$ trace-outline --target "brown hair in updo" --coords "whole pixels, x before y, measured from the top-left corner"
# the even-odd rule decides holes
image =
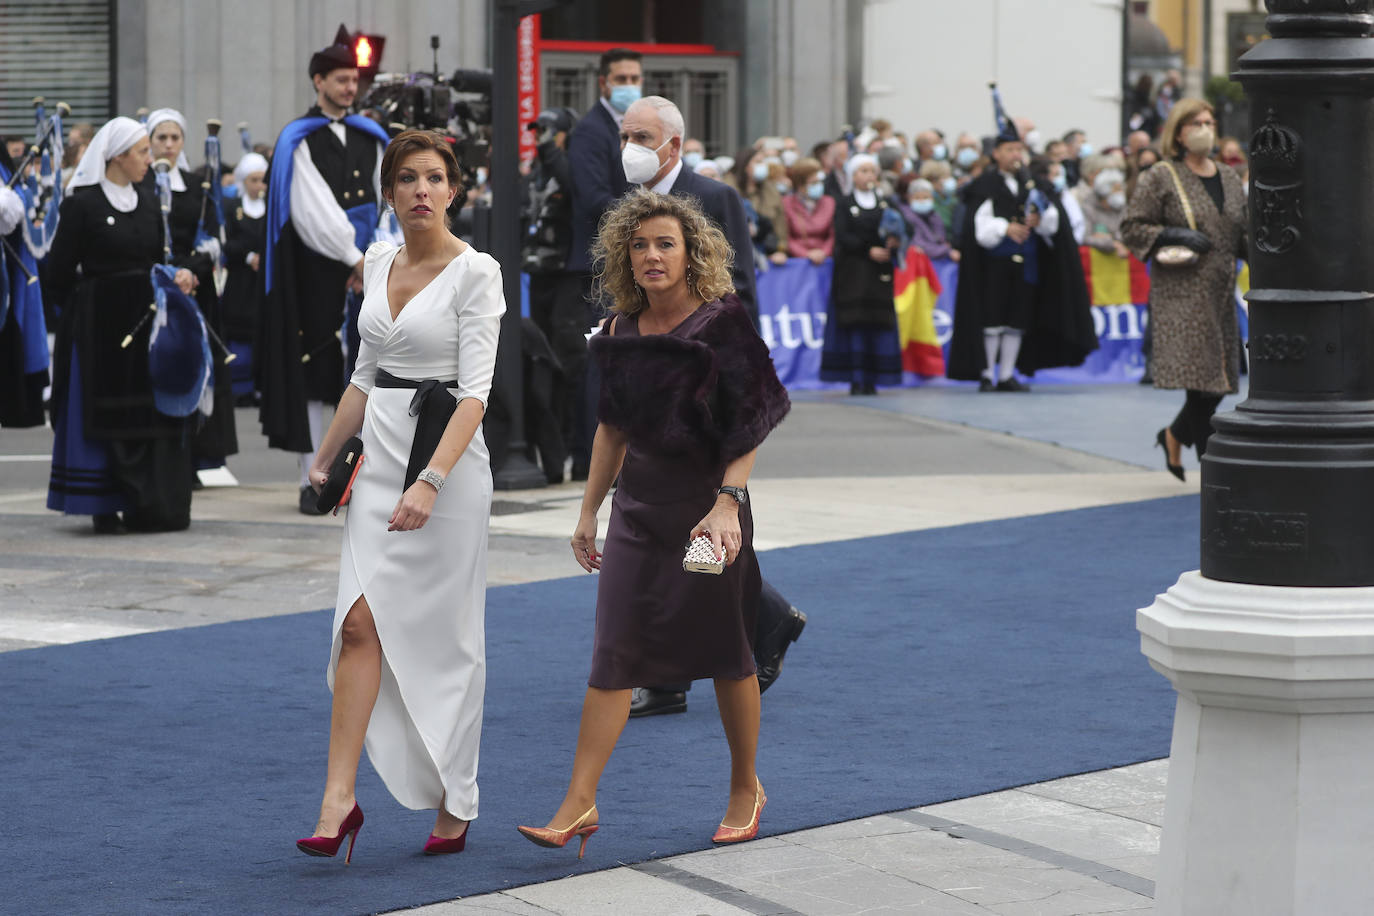
[[[629,252],[629,242],[644,221],[661,216],[674,218],[680,225],[686,250],[690,291],[704,302],[709,302],[735,291],[730,270],[733,255],[729,244],[722,232],[703,212],[695,199],[662,194],[640,187],[629,192],[602,217],[591,251],[596,270],[595,287],[598,299],[603,292],[609,299],[611,310],[628,317],[637,314],[647,306],[643,293],[634,281]]]
[[[461,173],[451,145],[443,134],[436,131],[412,129],[404,131],[392,139],[386,148],[380,171],[380,184],[384,195],[392,192],[397,172],[409,156],[418,152],[432,151],[438,155],[443,163],[449,184],[462,193]]]

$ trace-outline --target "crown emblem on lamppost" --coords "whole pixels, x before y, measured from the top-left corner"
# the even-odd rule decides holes
[[[1277,183],[1295,176],[1300,160],[1301,141],[1295,130],[1278,123],[1275,109],[1271,108],[1267,111],[1265,123],[1253,134],[1250,146],[1250,160],[1252,168],[1268,182]]]
[[[1301,196],[1302,182],[1300,172],[1302,140],[1296,131],[1278,122],[1276,111],[1272,107],[1267,110],[1265,122],[1252,136],[1250,147],[1250,161],[1253,172],[1250,205],[1254,215],[1254,243],[1259,251],[1273,255],[1281,255],[1293,250],[1302,239],[1303,210]]]

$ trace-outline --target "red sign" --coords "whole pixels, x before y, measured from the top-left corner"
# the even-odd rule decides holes
[[[521,162],[531,161],[536,154],[537,134],[525,128],[536,119],[540,111],[538,46],[540,26],[539,15],[535,14],[521,18],[517,35],[517,76],[518,84],[517,105],[518,129],[519,133],[518,150]]]

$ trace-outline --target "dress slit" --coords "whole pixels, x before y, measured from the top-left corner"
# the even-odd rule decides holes
[[[440,808],[448,799],[439,761],[439,752],[421,730],[410,710],[412,697],[408,698],[406,690],[392,665],[386,649],[385,625],[365,590],[360,588],[356,596],[347,605],[348,609],[335,632],[329,683],[331,691],[341,649],[341,635],[343,624],[360,598],[367,601],[377,634],[380,654],[380,676],[378,692],[368,724],[365,741],[376,769],[391,793],[403,804],[414,809]],[[407,765],[404,769],[404,784],[396,785],[397,776],[389,767],[375,765],[378,757],[371,747],[375,742],[406,749]],[[423,752],[425,767],[416,767],[416,750]],[[449,810],[450,814],[464,820],[474,820],[475,814],[465,815]],[[385,731],[374,737],[374,724]],[[436,784],[438,788],[438,801],[432,801]],[[432,785],[421,774],[433,775]],[[387,708],[378,716],[379,708],[385,704]]]

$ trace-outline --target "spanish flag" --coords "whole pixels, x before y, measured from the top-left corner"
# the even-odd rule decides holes
[[[904,267],[895,272],[893,280],[895,307],[902,351],[903,370],[924,377],[939,377],[945,374],[944,356],[936,333],[933,315],[936,301],[942,289],[933,265],[928,256],[913,247],[907,250]]]
[[[1133,255],[1124,260],[1111,253],[1105,253],[1089,246],[1082,246],[1080,250],[1086,280],[1090,296],[1090,304],[1096,306],[1132,304],[1146,304],[1149,300],[1150,281],[1145,265]]]

